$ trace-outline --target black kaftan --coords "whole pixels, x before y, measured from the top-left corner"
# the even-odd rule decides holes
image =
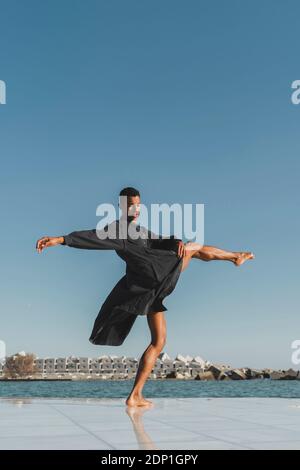
[[[153,239],[154,234],[144,227],[137,226],[139,237],[135,238],[128,230],[128,226],[121,219],[113,222],[100,231],[95,229],[80,231],[76,231],[64,236],[64,244],[71,247],[85,249],[114,250],[126,263],[126,273],[115,286],[104,302],[95,320],[92,332],[89,340],[92,344],[117,346],[122,344],[130,331],[138,315],[146,315],[153,312],[168,310],[161,301],[173,291],[179,278],[183,259],[178,257],[177,250],[179,240],[174,237]]]

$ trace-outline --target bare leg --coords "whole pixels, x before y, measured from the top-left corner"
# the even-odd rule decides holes
[[[185,245],[186,249],[186,253],[183,259],[182,265],[181,268],[181,272],[183,272],[188,266],[191,260],[198,252],[201,246],[201,245],[194,247],[196,246],[191,247],[191,244],[187,244]],[[193,245],[198,245],[194,243]]]
[[[126,406],[146,406],[152,403],[151,401],[145,399],[142,395],[142,389],[155,364],[156,360],[166,343],[166,322],[163,312],[157,312],[146,315],[151,334],[151,342],[141,357],[135,379],[133,388],[126,401]]]
[[[255,258],[252,252],[234,252],[223,250],[219,248],[213,246],[205,245],[201,245],[196,243],[190,242],[185,245],[187,254],[188,258],[189,257],[200,259],[204,261],[219,260],[230,261],[239,266],[249,259]]]

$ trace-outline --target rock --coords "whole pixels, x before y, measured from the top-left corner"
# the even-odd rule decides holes
[[[299,373],[299,371],[296,371],[292,369],[290,369],[286,371],[282,370],[276,371],[272,371],[270,374],[270,378],[273,380],[296,380],[300,378]]]
[[[216,366],[212,365],[211,364],[207,370],[208,372],[212,373],[215,379],[217,380],[222,372],[222,369]]]
[[[245,378],[248,380],[252,379],[253,377],[254,379],[254,375],[251,369],[250,368],[247,368],[243,369],[243,371],[244,375],[245,373]]]
[[[234,369],[229,371],[228,370],[227,375],[233,380],[245,380],[246,378],[246,376],[244,372],[239,369]]]
[[[210,371],[205,371],[207,372],[202,372],[198,373],[196,377],[195,376],[195,380],[199,380],[206,381],[216,380],[214,374]]]
[[[256,379],[263,378],[262,372],[258,370],[250,369],[250,368],[245,371],[246,379]]]
[[[185,379],[185,376],[181,373],[177,372],[176,375],[176,379]]]
[[[245,375],[247,380],[254,379],[258,379],[263,378],[263,374],[262,371],[261,371],[247,367],[248,368],[244,368],[242,371]]]
[[[261,372],[261,376],[262,378],[266,378],[269,379],[271,375],[271,373],[274,371],[271,369],[263,369]]]
[[[284,375],[285,374],[281,371],[273,371],[272,373],[271,371],[270,378],[273,380],[279,380],[283,379]]]
[[[218,380],[221,381],[226,380],[230,380],[230,378],[227,374],[226,372],[223,372],[219,375]]]
[[[296,380],[299,374],[299,371],[296,371],[292,369],[290,369],[284,372],[284,378],[280,379],[283,380]]]
[[[291,369],[287,370],[273,370],[275,371],[271,372],[270,377],[272,380],[296,380],[300,378],[299,375],[299,371]]]

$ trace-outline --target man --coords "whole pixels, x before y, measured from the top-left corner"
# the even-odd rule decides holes
[[[95,321],[90,340],[93,344],[104,345],[119,345],[123,343],[133,325],[137,315],[146,315],[151,335],[151,342],[141,357],[133,387],[126,401],[127,406],[147,406],[152,403],[143,397],[142,392],[143,387],[155,364],[157,358],[166,344],[166,322],[164,313],[167,309],[163,304],[163,299],[173,292],[181,273],[189,264],[192,258],[206,261],[215,260],[223,260],[230,261],[238,266],[255,256],[250,252],[230,252],[214,247],[190,242],[186,243],[173,237],[167,238],[149,238],[154,234],[144,227],[138,226],[137,221],[140,214],[140,192],[136,189],[129,186],[120,191],[121,201],[126,201],[123,207],[122,217],[100,231],[94,229],[90,230],[76,231],[60,237],[44,237],[38,240],[36,247],[39,254],[45,248],[60,244],[83,249],[115,250],[118,255],[126,262],[126,273],[113,289],[103,304]],[[113,227],[117,236],[106,236]],[[139,231],[139,238],[131,236]],[[131,232],[130,227],[136,229]]]

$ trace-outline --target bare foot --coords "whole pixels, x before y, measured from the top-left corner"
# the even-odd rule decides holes
[[[250,259],[254,259],[254,254],[251,252],[239,252],[236,259],[234,262],[235,265],[238,266],[242,265],[244,262]]]
[[[144,398],[143,396],[139,395],[130,395],[125,402],[127,406],[149,406],[153,404],[153,402]]]

